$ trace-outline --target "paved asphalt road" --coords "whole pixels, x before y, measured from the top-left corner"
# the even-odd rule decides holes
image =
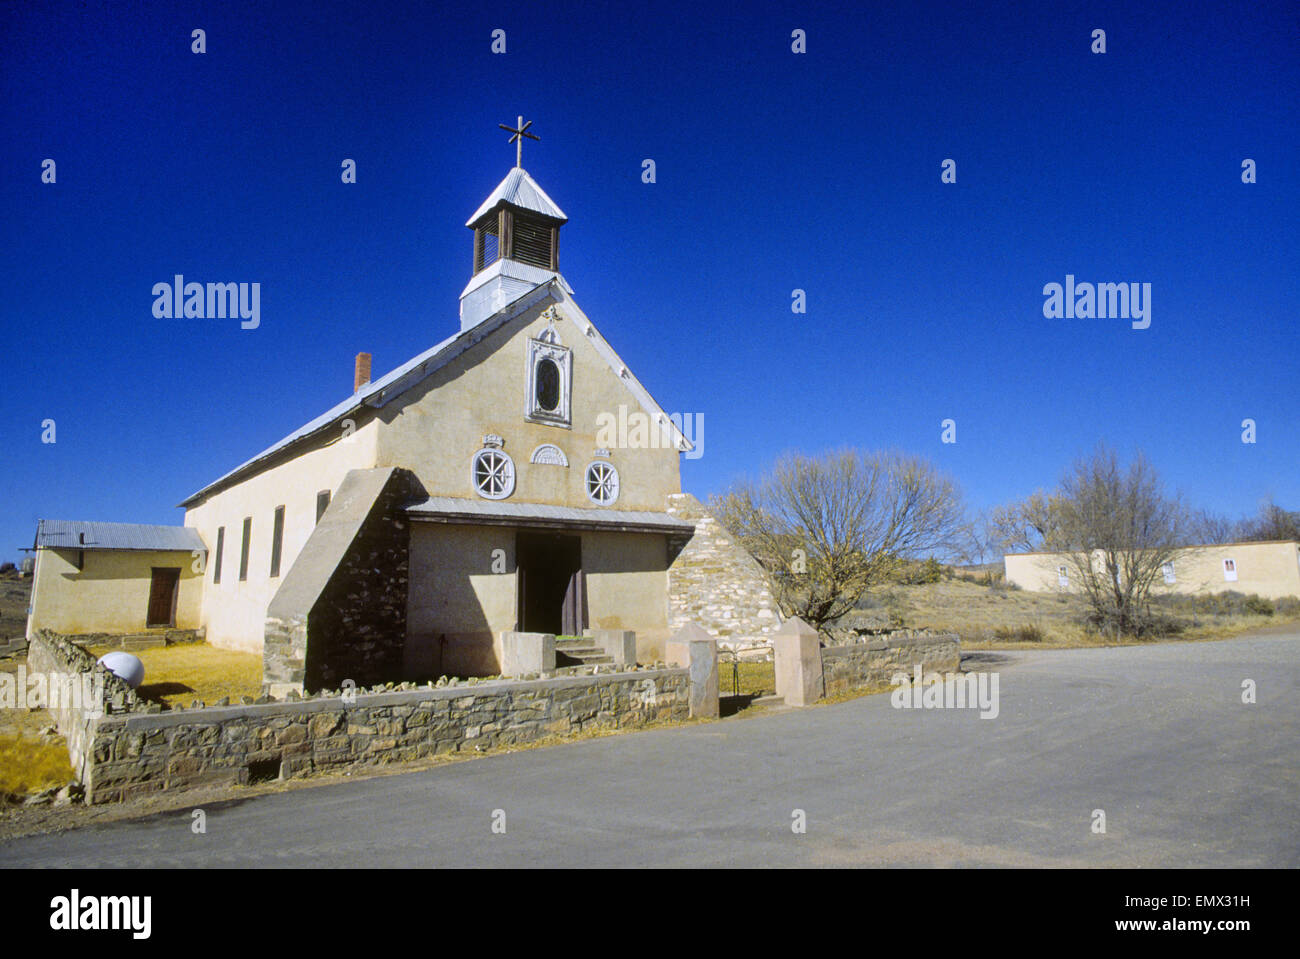
[[[640,867],[930,865],[995,866],[1300,866],[1300,630],[1260,638],[1129,648],[1007,654],[999,672],[1000,715],[982,720],[975,711],[894,709],[885,694],[834,705],[612,737],[452,764],[420,772],[280,793],[207,808],[207,835],[192,835],[188,811],[0,844],[1,866],[623,866]],[[1107,833],[1096,836],[1090,829],[1093,809],[1105,810]],[[1242,680],[1258,683],[1258,703],[1241,703]],[[806,811],[807,833],[790,829],[795,809]],[[505,811],[506,834],[492,832],[494,809]]]

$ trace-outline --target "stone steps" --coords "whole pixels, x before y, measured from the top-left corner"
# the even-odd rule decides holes
[[[603,648],[588,640],[566,640],[556,642],[557,665],[564,666],[571,666],[575,663],[582,665],[608,664],[613,662],[613,658],[607,654]]]

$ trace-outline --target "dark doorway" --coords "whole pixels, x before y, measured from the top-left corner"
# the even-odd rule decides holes
[[[581,540],[579,536],[520,531],[517,538],[516,563],[518,575],[519,618],[521,631],[580,636],[587,625],[587,611],[585,580],[581,562]]]
[[[180,568],[163,568],[153,567],[152,578],[147,612],[146,627],[171,627],[175,625],[175,610],[180,572]]]

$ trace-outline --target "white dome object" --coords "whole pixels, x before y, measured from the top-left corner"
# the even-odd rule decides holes
[[[133,689],[137,688],[143,680],[145,673],[144,665],[139,658],[129,653],[118,651],[114,651],[106,654],[99,659],[99,664],[124,681]]]

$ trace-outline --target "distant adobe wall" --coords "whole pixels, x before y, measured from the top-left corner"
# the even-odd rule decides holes
[[[1199,595],[1232,591],[1274,599],[1300,595],[1300,545],[1293,541],[1247,542],[1182,547],[1175,551],[1169,569],[1157,576],[1152,586],[1152,595]],[[1023,589],[1034,591],[1079,592],[1078,573],[1069,554],[1037,552],[1005,555],[1004,560],[1007,581]],[[1101,556],[1099,552],[1093,559],[1100,569]]]
[[[764,653],[770,646],[770,635],[782,624],[779,608],[764,571],[692,494],[682,493],[668,496],[667,510],[672,516],[695,523],[695,532],[672,560],[668,573],[670,627],[675,630],[694,622],[718,640],[719,648]]]

